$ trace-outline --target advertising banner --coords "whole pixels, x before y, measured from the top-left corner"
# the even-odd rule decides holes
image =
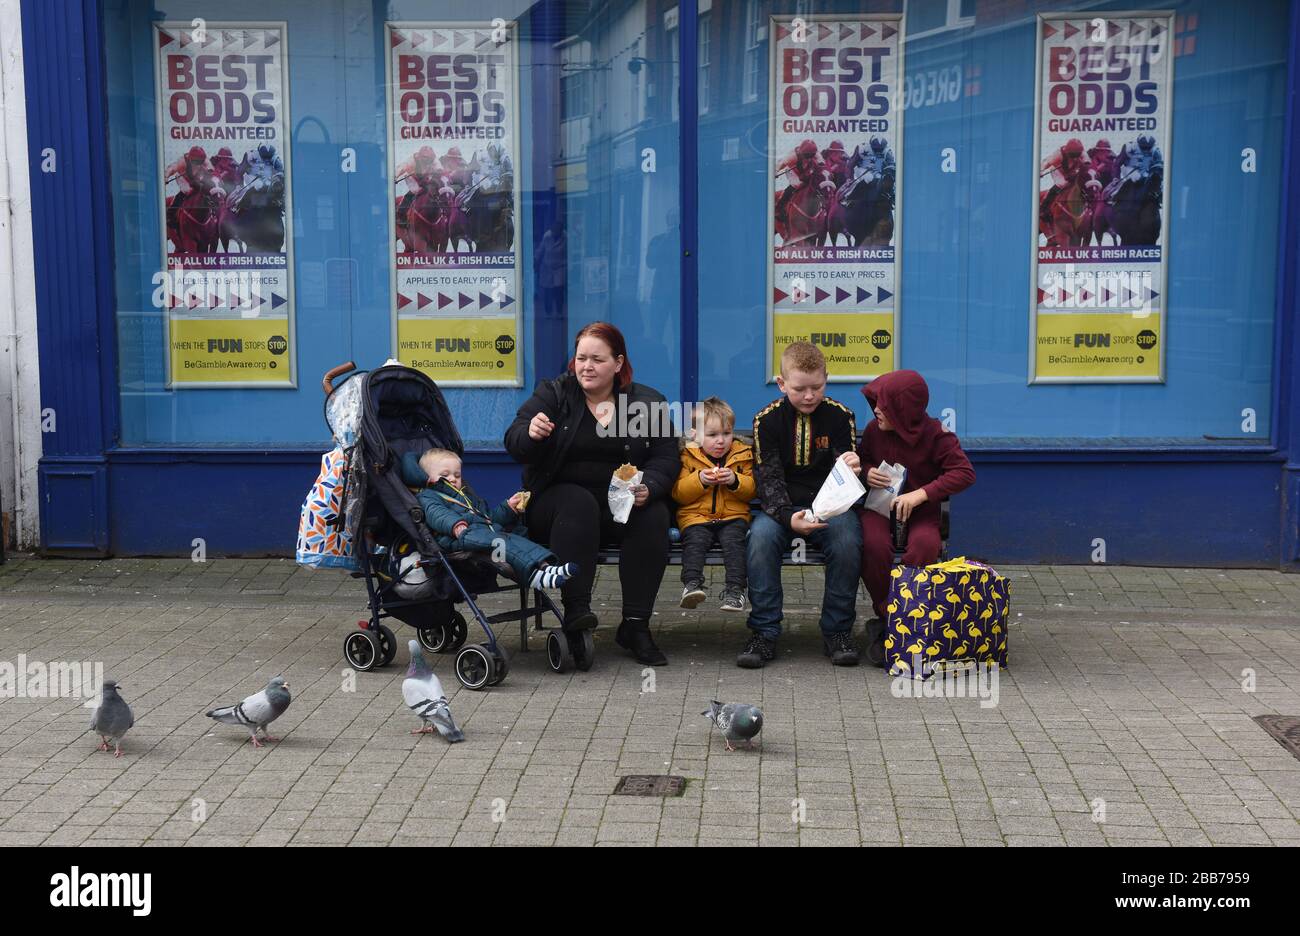
[[[831,381],[860,382],[896,368],[898,359],[899,267],[902,123],[900,86],[903,74],[902,14],[777,16],[770,20],[769,165],[774,187],[768,213],[768,377],[776,378],[783,349],[793,341],[809,341],[824,350]]]
[[[197,20],[153,25],[164,270],[155,278],[154,305],[167,309],[168,386],[175,389],[209,387],[294,387],[296,383],[289,128],[286,30],[284,22],[207,22]]]
[[[1164,378],[1167,262],[1170,241],[1164,200],[1169,184],[1173,73],[1172,37],[1173,13],[1039,14],[1037,23],[1036,156],[1038,170],[1033,192],[1033,261],[1029,362],[1029,383],[1162,382]]]
[[[493,23],[386,23],[388,148],[393,189],[389,205],[392,255],[393,339],[396,357],[442,384],[470,386],[522,386],[520,292],[522,281],[518,228],[519,102],[517,91],[517,24],[498,20]]]

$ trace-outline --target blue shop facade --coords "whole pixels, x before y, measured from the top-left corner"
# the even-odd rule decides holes
[[[189,556],[201,540],[207,555],[291,555],[302,501],[329,443],[320,376],[343,361],[372,369],[395,355],[405,311],[441,312],[438,295],[407,291],[394,269],[393,227],[404,215],[389,122],[393,50],[429,40],[488,44],[494,27],[513,43],[506,96],[514,131],[513,265],[501,290],[449,293],[447,314],[498,308],[505,380],[442,384],[467,448],[466,473],[483,495],[498,499],[519,488],[519,468],[503,453],[502,433],[537,381],[561,373],[584,323],[611,320],[626,334],[637,378],[676,402],[722,396],[745,422],[778,394],[769,377],[772,338],[773,46],[803,27],[817,34],[899,32],[896,159],[893,366],[919,370],[931,385],[931,410],[960,435],[979,480],[953,504],[951,551],[1001,562],[1300,568],[1300,333],[1296,275],[1300,250],[1300,0],[1171,0],[1134,13],[1134,3],[1009,0],[167,0],[25,0],[22,7],[42,411],[58,414],[39,461],[41,550],[62,556]],[[1162,54],[1172,59],[1161,205],[1167,235],[1158,287],[1160,374],[1150,379],[1037,381],[1035,298],[1035,192],[1054,177],[1038,148],[1042,23],[1056,31],[1098,28],[1103,45],[1160,30]],[[285,180],[287,274],[261,300],[286,322],[275,381],[178,380],[176,303],[157,280],[173,225],[168,108],[160,107],[159,50],[225,42],[265,56],[283,78],[283,145],[263,162]],[[828,393],[870,419],[859,380],[834,380]],[[1102,99],[1122,68],[1112,56],[1096,68]],[[465,160],[497,158],[472,139],[461,146]],[[1141,130],[1108,139],[1115,151],[1136,146]],[[870,131],[843,136],[846,149],[869,146]],[[248,38],[257,23],[274,24],[275,40]],[[229,89],[247,80],[231,68],[221,79]],[[802,85],[816,106],[816,69]]]

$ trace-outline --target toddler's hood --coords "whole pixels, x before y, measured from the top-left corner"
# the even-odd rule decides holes
[[[926,422],[929,418],[926,409],[929,399],[928,386],[920,374],[911,370],[897,370],[882,375],[863,387],[862,392],[874,410],[878,405],[892,426],[907,445],[915,445],[920,439]]]

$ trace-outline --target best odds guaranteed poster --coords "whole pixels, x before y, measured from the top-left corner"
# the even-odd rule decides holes
[[[387,23],[388,148],[391,162],[390,224],[392,251],[393,338],[398,359],[443,384],[483,386],[521,386],[520,321],[521,259],[517,237],[519,142],[516,77],[517,33],[514,22],[491,23]]]
[[[898,306],[902,126],[899,90],[903,73],[902,14],[866,15],[775,16],[770,20],[769,163],[773,185],[768,214],[769,380],[779,374],[781,352],[793,341],[810,341],[825,353],[830,381],[863,381],[895,369],[898,352]]]
[[[1031,301],[1030,383],[1163,382],[1167,263],[1169,245],[1166,206],[1169,183],[1173,72],[1172,13],[1162,11],[1097,15],[1041,13],[1038,18],[1036,121],[1037,182],[1034,187],[1034,264]]]
[[[168,310],[168,386],[175,388],[255,386],[290,387],[296,386],[288,94],[286,30],[284,22],[185,22],[154,24],[154,42],[164,275],[155,279],[154,304]]]

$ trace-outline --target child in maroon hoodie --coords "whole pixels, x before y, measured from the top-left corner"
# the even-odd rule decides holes
[[[941,546],[939,502],[968,488],[975,480],[975,473],[957,438],[925,411],[930,397],[923,377],[913,370],[887,372],[861,389],[877,417],[866,426],[857,450],[870,488],[888,487],[892,479],[876,469],[882,461],[903,465],[907,474],[902,493],[894,500],[894,516],[907,524],[907,547],[902,560],[907,565],[925,565],[937,561]],[[862,578],[872,599],[876,620],[867,624],[867,654],[869,662],[882,666],[885,608],[888,598],[893,552],[890,519],[872,510],[860,511],[863,538]]]

